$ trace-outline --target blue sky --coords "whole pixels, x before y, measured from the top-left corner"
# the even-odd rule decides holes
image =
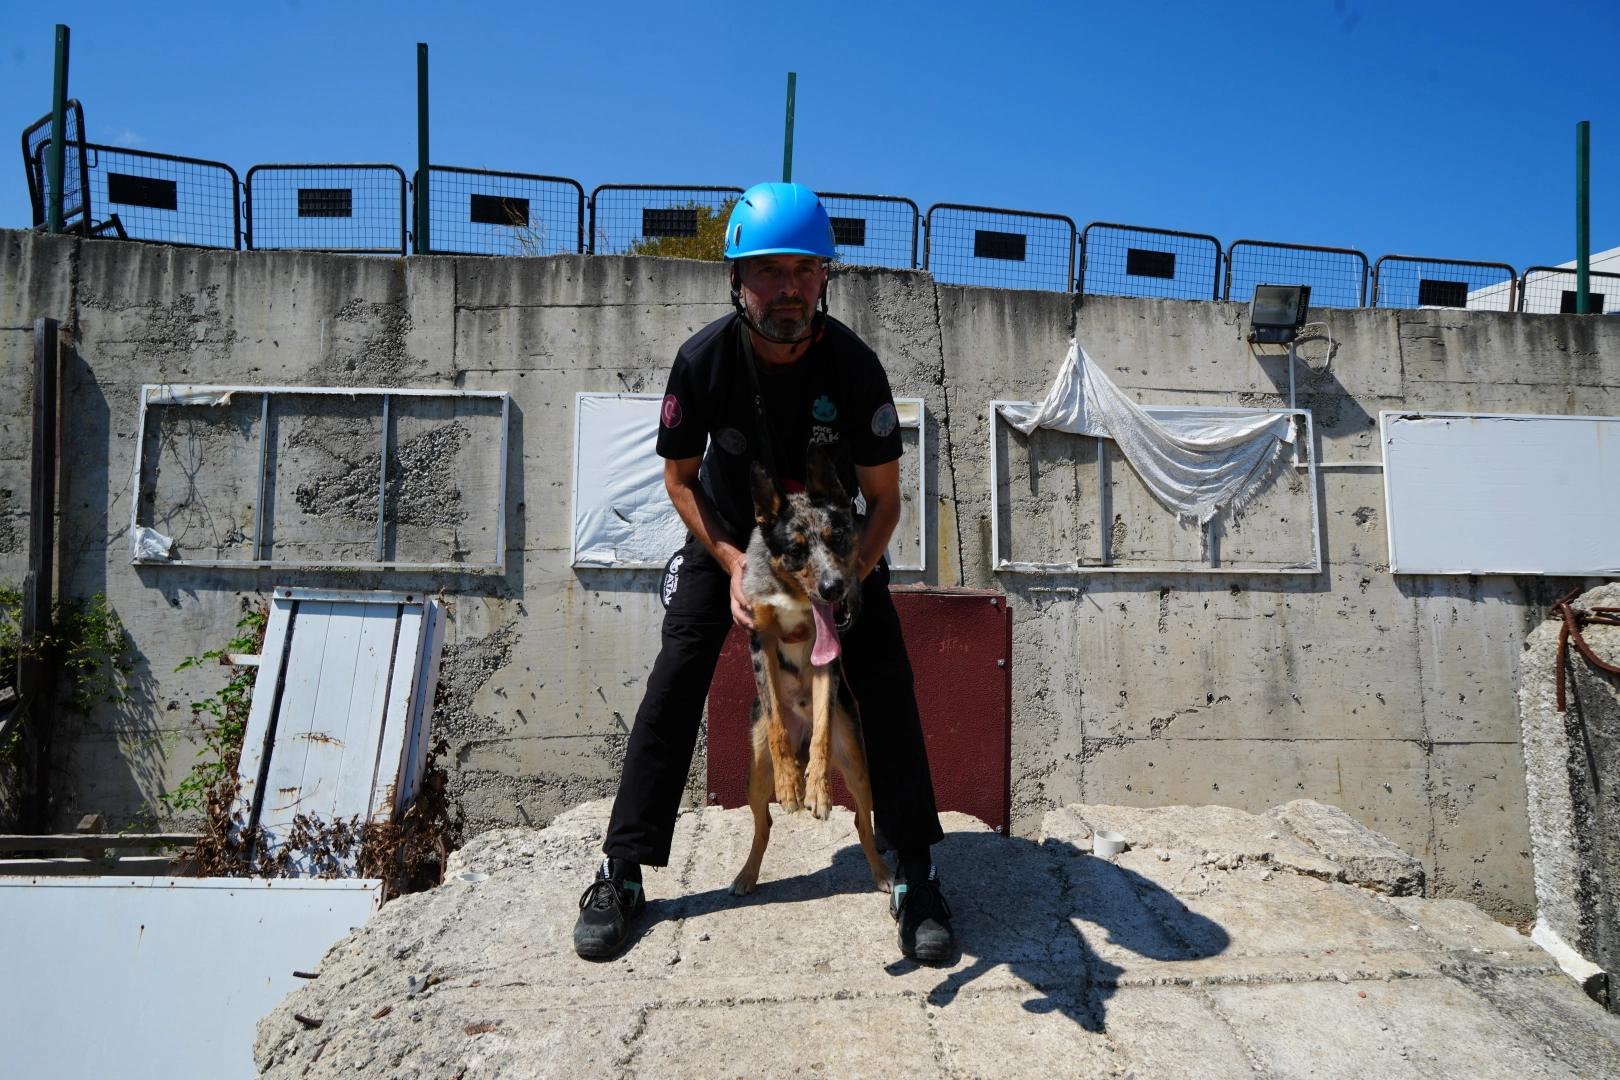
[[[261,0],[258,4],[76,3],[36,0],[0,10],[0,99],[12,138],[49,107],[53,23],[73,27],[72,93],[84,102],[91,139],[249,165],[275,161],[415,161],[414,42],[431,44],[434,162],[567,175],[584,182],[747,183],[779,178],[785,71],[799,72],[795,179],[822,188],[1051,211],[1085,221],[1106,220],[1248,237],[1526,264],[1573,258],[1574,123],[1593,121],[1593,250],[1620,246],[1620,119],[1614,103],[1620,3],[1295,1],[1290,3],[934,4],[430,4]],[[0,174],[0,226],[27,226],[30,217],[19,152]]]

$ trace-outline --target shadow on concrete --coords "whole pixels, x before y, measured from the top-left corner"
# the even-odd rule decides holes
[[[1082,851],[1071,843],[1052,840],[1040,843],[988,833],[950,833],[933,851],[959,943],[953,965],[967,955],[973,962],[949,972],[928,992],[927,1001],[935,1007],[946,1007],[975,982],[1003,966],[1043,996],[1024,1002],[1027,1012],[1060,1012],[1089,1032],[1100,1033],[1106,1029],[1106,1004],[1126,969],[1102,957],[1097,945],[1123,948],[1153,962],[1196,961],[1220,954],[1230,945],[1230,936],[1216,921],[1189,911],[1177,896],[1140,874]],[[871,894],[874,903],[887,901],[875,888],[859,845],[848,845],[835,853],[827,869],[762,883],[757,892],[740,899],[721,888],[672,899],[651,901],[629,944],[637,943],[657,923],[754,905],[802,903],[841,894]],[[909,975],[925,965],[902,958],[884,967],[891,976]],[[1100,928],[1107,941],[1092,943],[1074,923],[1077,918]]]

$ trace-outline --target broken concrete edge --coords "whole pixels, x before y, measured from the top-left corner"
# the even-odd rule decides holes
[[[1426,880],[1422,862],[1337,808],[1301,798],[1256,815],[1225,806],[1144,808],[1074,804],[1046,813],[1042,830],[1043,839],[1073,842],[1085,839],[1099,828],[1120,833],[1132,847],[1184,851],[1198,861],[1226,870],[1248,863],[1362,887],[1393,896],[1424,896]]]
[[[1580,771],[1584,764],[1568,728],[1568,715],[1557,711],[1556,666],[1561,622],[1550,618],[1528,634],[1519,664],[1521,740],[1524,765],[1538,925],[1580,957],[1577,945],[1592,938],[1597,917],[1597,900],[1588,882],[1573,785],[1586,782]],[[1620,583],[1611,583],[1589,590],[1572,601],[1577,608],[1620,605]],[[1601,628],[1591,627],[1587,639],[1605,636]]]
[[[1561,970],[1577,984],[1589,997],[1601,1004],[1607,1005],[1609,993],[1609,976],[1602,968],[1586,959],[1542,919],[1538,917],[1531,934],[1531,939],[1554,958]]]

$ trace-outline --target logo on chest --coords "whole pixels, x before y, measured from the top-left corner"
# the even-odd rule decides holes
[[[812,404],[812,418],[827,424],[837,419],[838,413],[837,406],[824,394]]]
[[[812,430],[809,445],[813,446],[828,445],[838,442],[840,437],[838,431],[834,428],[818,424],[812,426]]]

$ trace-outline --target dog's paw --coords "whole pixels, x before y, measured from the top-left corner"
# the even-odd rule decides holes
[[[803,778],[796,775],[785,776],[779,771],[776,777],[776,797],[783,813],[796,813],[804,804]]]
[[[806,800],[806,805],[814,817],[820,820],[825,821],[830,819],[834,804],[827,781],[823,778],[809,782]]]
[[[737,876],[730,888],[730,895],[737,897],[746,896],[755,890],[757,882],[757,875],[746,870]]]
[[[894,875],[886,869],[881,873],[874,871],[874,880],[877,887],[883,893],[892,893],[894,881]]]

